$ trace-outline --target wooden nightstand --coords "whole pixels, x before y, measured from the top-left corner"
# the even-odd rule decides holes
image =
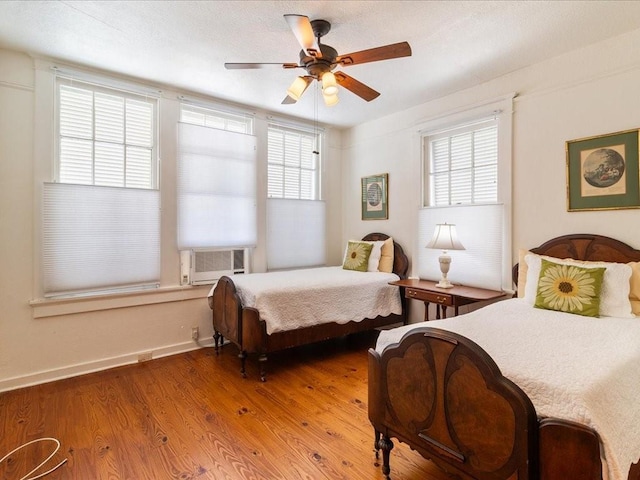
[[[429,321],[428,308],[430,302],[436,304],[436,319],[446,318],[446,313],[447,307],[454,307],[454,315],[458,315],[458,307],[483,301],[497,299],[507,295],[504,292],[457,285],[451,288],[440,288],[436,286],[437,282],[415,279],[407,279],[390,282],[390,285],[395,285],[401,287],[404,291],[405,298],[424,301],[425,307],[425,313],[424,320]]]

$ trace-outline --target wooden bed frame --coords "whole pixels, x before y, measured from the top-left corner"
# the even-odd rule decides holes
[[[602,480],[599,436],[593,429],[559,418],[538,418],[529,398],[518,386],[503,376],[490,356],[476,344],[463,336],[434,328],[420,327],[404,336],[399,344],[387,347],[382,354],[369,349],[368,404],[369,418],[375,430],[374,446],[377,454],[382,449],[383,459],[382,471],[388,480],[390,472],[389,459],[393,437],[407,444],[448,472],[464,478],[500,480],[530,479],[553,480]],[[555,238],[530,251],[559,258],[626,263],[640,260],[640,251],[611,238],[588,234],[577,234]],[[628,480],[640,480],[640,461],[630,468]],[[516,282],[518,270],[517,264],[512,271]]]
[[[265,321],[261,319],[257,308],[243,307],[232,278],[223,276],[218,281],[213,293],[212,303],[215,350],[217,355],[222,340],[226,339],[235,344],[240,350],[239,357],[241,361],[241,374],[246,377],[245,360],[249,354],[257,354],[260,367],[260,376],[262,381],[266,381],[266,369],[267,355],[275,351],[316,342],[349,334],[370,330],[378,327],[400,323],[406,323],[406,301],[402,298],[402,315],[392,315],[343,324],[331,323],[270,334],[267,334]],[[408,259],[401,246],[394,241],[394,255],[393,272],[404,279],[408,269]],[[365,236],[362,240],[371,241],[386,240],[390,236],[380,233],[372,233]]]

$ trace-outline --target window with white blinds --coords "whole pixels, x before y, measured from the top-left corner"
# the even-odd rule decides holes
[[[270,270],[324,265],[326,261],[326,210],[320,194],[320,136],[305,129],[271,124],[268,127],[268,173],[267,226],[267,265]]]
[[[257,242],[257,157],[255,136],[251,135],[252,120],[250,116],[236,115],[196,106],[183,104],[181,108],[181,121],[178,125],[178,167],[177,184],[178,206],[178,248],[182,250],[192,248],[231,248],[255,246]]]
[[[157,102],[155,98],[59,77],[56,84],[57,99],[56,126],[58,133],[55,182],[45,183],[43,191],[43,260],[44,294],[48,297],[104,293],[158,286],[160,276],[160,195],[157,189],[156,120]]]
[[[59,142],[58,181],[64,183],[139,188],[156,188],[157,178],[157,164],[155,150],[155,131],[154,124],[156,100],[75,81],[60,79],[58,83],[58,122]]]
[[[309,200],[320,200],[320,170],[319,159],[318,134],[307,131],[271,124],[268,128],[268,197]]]
[[[498,199],[498,129],[496,121],[492,120],[463,128],[452,130],[436,135],[424,137],[427,162],[426,167],[427,180],[425,186],[428,193],[426,205],[431,206],[464,205],[495,203]]]

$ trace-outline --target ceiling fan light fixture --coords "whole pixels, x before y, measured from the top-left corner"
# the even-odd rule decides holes
[[[332,95],[328,95],[323,92],[323,96],[324,102],[326,106],[332,106],[336,105],[339,101],[339,99],[337,93],[336,93]]]
[[[323,94],[327,96],[333,96],[338,94],[338,88],[335,76],[332,72],[328,71],[321,76],[322,84]]]
[[[304,77],[298,76],[293,82],[287,90],[287,94],[295,100],[299,100],[302,95],[307,88],[308,84]]]

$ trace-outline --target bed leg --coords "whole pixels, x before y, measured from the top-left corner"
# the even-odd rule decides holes
[[[386,480],[390,480],[390,453],[394,446],[393,442],[391,440],[388,436],[384,435],[378,442],[379,447],[382,449],[383,459],[382,471],[385,476]]]
[[[375,458],[379,460],[380,440],[381,436],[381,432],[376,429],[374,435],[374,442]]]
[[[218,355],[219,353],[219,344],[221,337],[220,333],[216,331],[214,333],[214,344],[215,354]]]
[[[245,350],[240,350],[240,352],[238,356],[241,362],[241,368],[240,372],[243,378],[246,378],[246,371],[245,367],[247,354]]]
[[[266,382],[266,369],[267,355],[265,354],[261,354],[258,359],[259,364],[260,368],[260,378],[262,382]]]

